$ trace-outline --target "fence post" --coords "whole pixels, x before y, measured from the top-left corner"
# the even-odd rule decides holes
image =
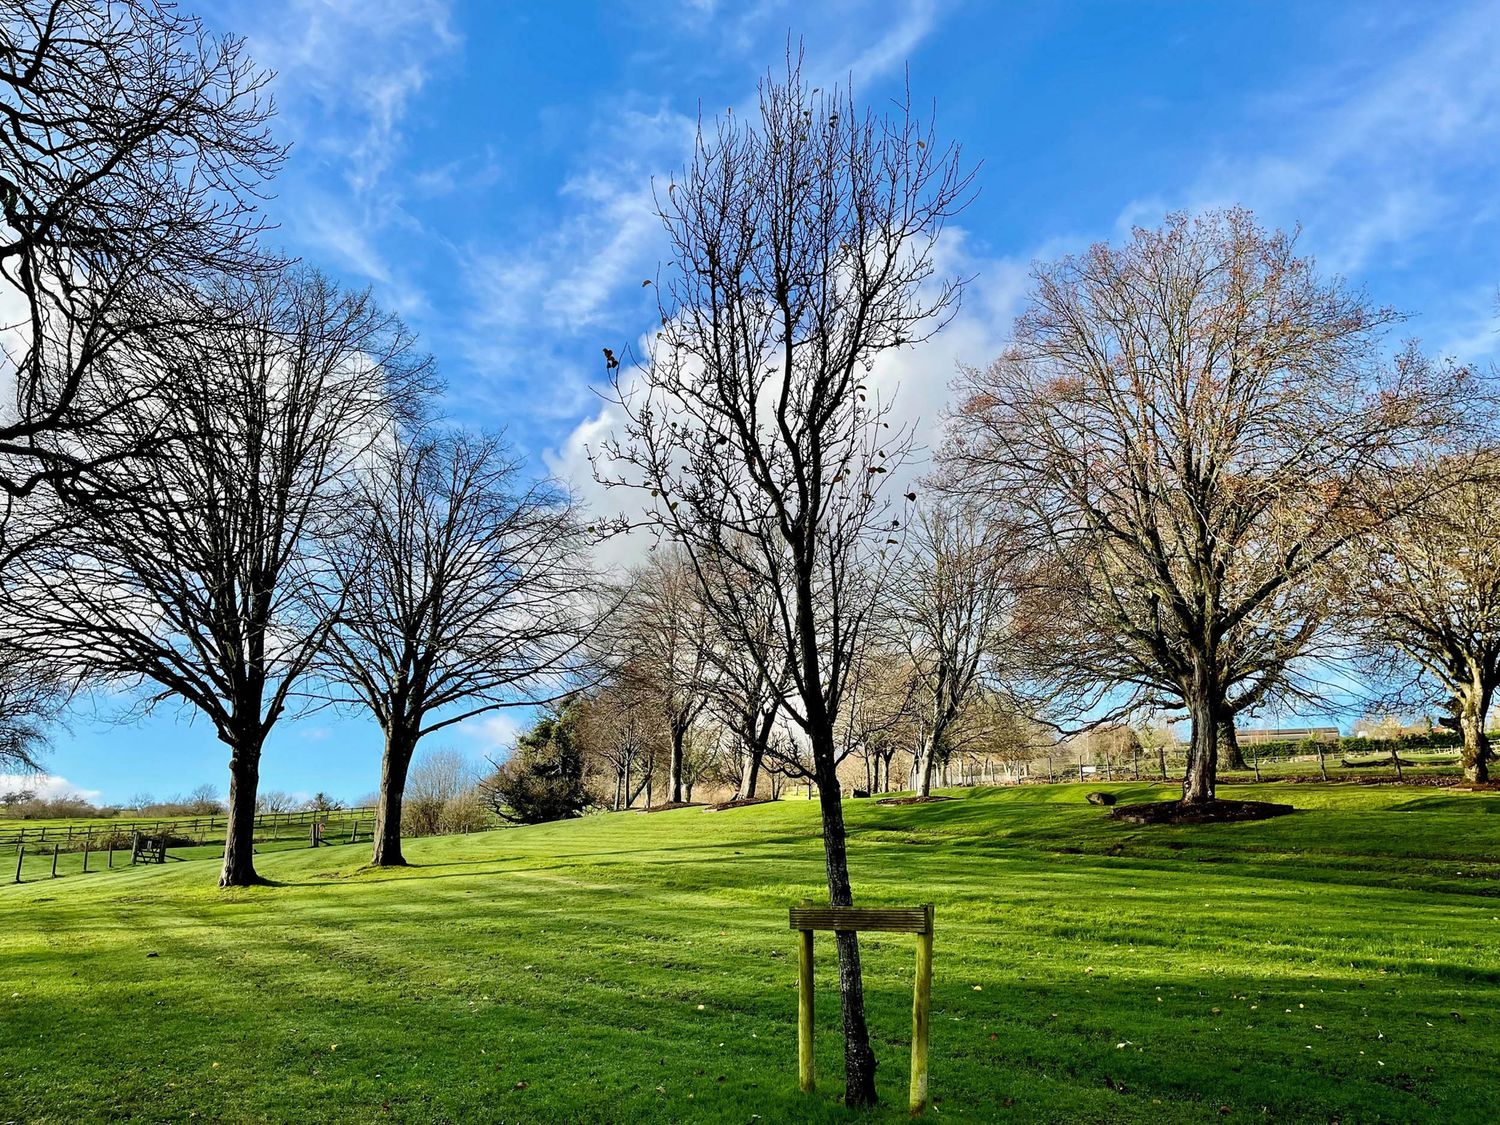
[[[52,854],[51,875],[52,879],[57,877],[57,866],[59,846],[55,841]]]
[[[22,862],[24,858],[25,844],[19,844],[17,852],[17,862],[15,880],[16,883],[21,883]]]
[[[928,1052],[930,1028],[934,909],[932,904],[925,904],[927,923],[925,932],[917,935],[916,966],[913,1000],[913,1024],[909,1110],[914,1116],[923,1113],[928,1103]]]
[[[83,866],[83,873],[88,873],[89,869],[89,860],[91,839],[91,835],[86,835],[84,841]]]
[[[798,1048],[799,1072],[799,1085],[802,1092],[807,1093],[814,1091],[815,1085],[813,958],[813,930],[800,931],[799,958]],[[804,899],[801,906],[808,908],[813,906],[812,900]]]
[[[132,866],[136,864],[139,851],[139,829],[132,829],[131,857],[131,862]]]

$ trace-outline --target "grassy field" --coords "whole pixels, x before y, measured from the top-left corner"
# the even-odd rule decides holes
[[[408,871],[366,871],[364,845],[266,854],[259,866],[277,885],[228,893],[213,889],[214,864],[187,862],[0,888],[0,1120],[609,1121],[897,1120],[904,1116],[912,954],[910,937],[866,937],[866,977],[884,1108],[869,1116],[843,1110],[832,938],[819,935],[819,1094],[796,1093],[795,946],[785,907],[822,891],[814,806],[801,800],[718,813],[615,814],[564,824],[412,842]],[[1500,796],[1426,790],[1302,785],[1236,786],[1234,794],[1292,801],[1300,815],[1254,824],[1145,829],[1119,826],[1082,800],[1093,785],[966,791],[955,802],[894,808],[848,803],[857,893],[865,904],[937,903],[932,1069],[935,1119],[1170,1122],[1232,1119],[1495,1122],[1500,1113]],[[1168,788],[1117,783],[1121,799],[1166,797]]]

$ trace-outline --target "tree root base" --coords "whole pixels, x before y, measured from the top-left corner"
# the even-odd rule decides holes
[[[1296,810],[1290,805],[1267,802],[1226,800],[1219,799],[1206,802],[1190,803],[1171,801],[1118,806],[1110,814],[1112,819],[1140,825],[1221,823],[1260,820],[1291,814]]]
[[[739,798],[705,806],[705,812],[716,812],[768,803],[774,803],[776,799],[769,797],[752,797],[750,798]]]

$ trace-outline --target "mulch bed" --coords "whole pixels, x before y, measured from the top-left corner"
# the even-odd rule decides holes
[[[653,813],[678,809],[687,808],[702,807],[702,804],[698,802],[670,802],[634,810],[643,813]]]
[[[714,812],[775,802],[776,798],[766,797],[747,798],[731,800],[705,806],[705,812]]]
[[[901,806],[941,802],[954,800],[954,797],[935,795],[926,797],[917,796],[881,799],[875,803],[884,806]]]
[[[1295,811],[1292,806],[1268,802],[1221,800],[1189,805],[1176,801],[1169,801],[1118,806],[1110,814],[1112,819],[1140,825],[1221,823],[1260,820],[1291,814]]]

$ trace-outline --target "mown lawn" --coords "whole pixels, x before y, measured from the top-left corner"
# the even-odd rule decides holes
[[[227,894],[213,889],[213,862],[120,870],[0,889],[0,1120],[452,1121],[895,1120],[904,1117],[910,1009],[911,938],[866,937],[866,976],[885,1109],[871,1116],[843,1110],[832,939],[819,935],[820,1094],[799,1096],[795,1078],[795,940],[786,927],[786,905],[821,892],[821,852],[813,804],[800,800],[721,813],[611,814],[573,823],[413,842],[409,871],[363,871],[364,845],[270,853],[260,866],[278,885]],[[969,791],[951,803],[895,808],[849,802],[856,887],[863,903],[937,903],[932,1061],[933,1118],[1171,1122],[1231,1119],[1487,1122],[1500,1119],[1500,796],[1382,787],[1242,786],[1233,793],[1290,801],[1306,811],[1267,823],[1163,829],[1120,827],[1082,800],[1088,786]],[[1170,795],[1153,785],[1115,784],[1123,800]]]

